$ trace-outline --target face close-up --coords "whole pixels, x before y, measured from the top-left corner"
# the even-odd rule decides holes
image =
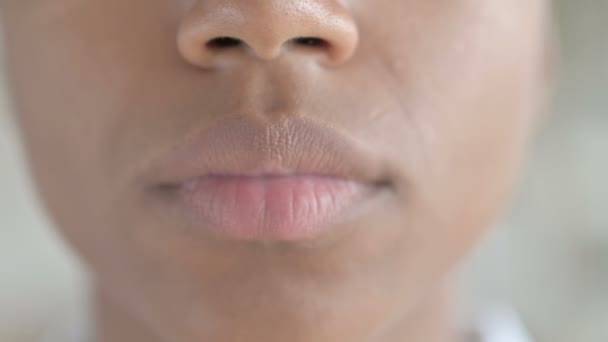
[[[35,183],[55,225],[92,272],[98,299],[98,328],[100,341],[302,341],[447,341],[449,295],[454,270],[506,209],[545,90],[549,2],[539,0],[4,0],[1,9],[7,67],[16,114]]]

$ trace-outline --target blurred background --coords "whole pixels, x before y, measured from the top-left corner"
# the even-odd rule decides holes
[[[492,303],[506,303],[515,308],[535,342],[608,342],[608,191],[608,0],[563,0],[557,2],[556,12],[561,40],[560,82],[552,110],[553,114],[536,141],[519,190],[507,219],[486,241],[467,264],[463,279],[464,300],[472,301],[471,311],[481,311]],[[33,342],[59,325],[68,316],[82,316],[81,304],[86,298],[87,278],[82,268],[50,226],[33,192],[19,142],[18,134],[10,117],[10,106],[3,82],[0,86],[0,342]]]

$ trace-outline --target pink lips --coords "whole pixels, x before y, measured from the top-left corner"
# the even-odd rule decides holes
[[[144,178],[153,188],[172,189],[171,206],[178,209],[178,219],[192,229],[211,232],[230,239],[291,241],[313,238],[338,226],[341,221],[362,213],[361,206],[380,189],[387,187],[382,160],[358,141],[328,126],[300,116],[293,116],[270,125],[265,125],[240,118],[226,119],[204,131],[186,137],[177,147],[171,146],[166,153],[148,163]]]
[[[197,178],[188,182],[180,191],[180,197],[197,219],[209,223],[208,228],[224,236],[241,240],[279,240],[288,241],[305,239],[311,237],[325,229],[329,229],[353,204],[362,199],[371,188],[362,183],[339,178],[310,175],[264,175],[262,176],[209,176]]]

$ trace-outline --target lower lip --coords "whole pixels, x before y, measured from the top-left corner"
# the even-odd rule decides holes
[[[310,175],[262,176],[238,176],[216,175],[201,177],[190,181],[181,186],[178,191],[180,204],[196,223],[215,233],[228,238],[240,240],[259,240],[292,241],[309,239],[331,229],[348,216],[370,195],[375,186],[370,184],[340,178]]]

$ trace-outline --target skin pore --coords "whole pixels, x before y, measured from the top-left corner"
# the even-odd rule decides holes
[[[544,92],[548,0],[4,0],[1,11],[9,76],[18,121],[38,189],[56,226],[93,271],[97,298],[97,335],[99,341],[330,342],[458,341],[451,324],[451,273],[506,207]],[[243,129],[227,133],[226,144],[238,136],[289,138],[294,127],[308,127],[303,121],[331,128],[375,162],[359,171],[374,175],[373,183],[382,185],[362,213],[340,223],[332,232],[307,241],[243,241],[216,237],[158,204],[152,188],[158,187],[156,162],[190,140],[221,125]],[[221,159],[232,165],[240,161],[229,149]],[[287,155],[301,152],[287,148]]]

